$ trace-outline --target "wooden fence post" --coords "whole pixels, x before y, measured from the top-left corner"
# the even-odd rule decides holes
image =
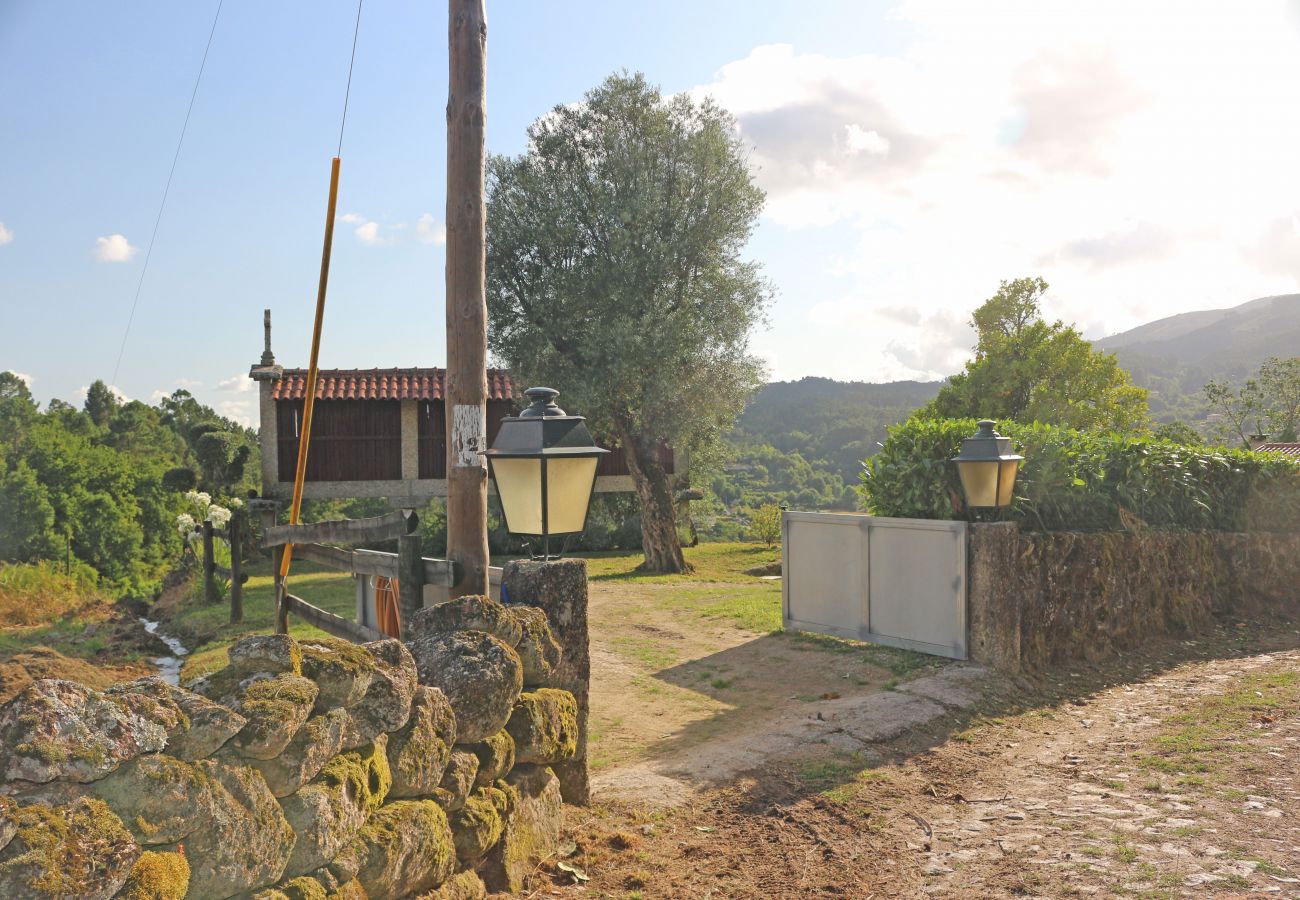
[[[406,534],[398,537],[399,613],[403,639],[408,638],[408,623],[414,614],[423,607],[424,567],[422,557],[422,540],[419,534]]]
[[[236,511],[232,516],[228,525],[228,537],[231,554],[230,613],[230,624],[236,624],[241,623],[243,619],[242,596],[242,566],[241,559],[242,537],[242,512]]]
[[[285,599],[285,587],[284,580],[280,573],[284,549],[283,545],[275,547],[273,551],[274,577],[274,594],[276,606],[276,634],[287,634],[288,628],[288,609]]]
[[[203,581],[205,602],[214,603],[218,600],[215,581],[214,537],[214,528],[210,519],[205,519],[202,525],[203,545]]]

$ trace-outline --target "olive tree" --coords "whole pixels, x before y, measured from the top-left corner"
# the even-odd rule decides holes
[[[487,267],[490,348],[519,381],[549,385],[561,391],[560,404],[589,417],[597,434],[616,443],[633,478],[640,502],[645,569],[661,572],[687,572],[677,532],[672,485],[658,454],[662,444],[693,452],[708,448],[731,425],[763,378],[762,364],[748,351],[749,332],[762,320],[772,292],[756,264],[741,257],[763,204],[764,193],[754,184],[733,118],[708,99],[697,101],[682,95],[666,98],[640,74],[611,76],[574,106],[559,106],[529,127],[527,151],[517,157],[493,156],[488,165]]]

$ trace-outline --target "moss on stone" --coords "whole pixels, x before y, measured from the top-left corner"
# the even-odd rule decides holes
[[[487,853],[501,838],[510,801],[506,793],[495,787],[480,788],[467,798],[463,807],[449,816],[449,823],[451,827],[458,860],[464,865],[469,865]]]
[[[543,688],[535,691],[522,693],[505,728],[513,738],[516,746],[515,762],[547,764],[575,758],[577,752],[578,712],[576,700],[570,692],[551,688]]]
[[[286,896],[287,900],[327,900],[328,895],[326,889],[315,878],[308,876],[301,876],[278,885],[278,890]]]
[[[361,800],[368,813],[372,813],[382,805],[391,787],[392,779],[386,752],[386,741],[380,739],[359,749],[337,755],[322,767],[318,780],[334,786],[342,787],[353,796]]]
[[[117,900],[183,900],[189,890],[190,868],[183,854],[179,852],[145,851],[133,866],[121,891],[117,896]]]
[[[37,739],[31,742],[20,743],[14,749],[19,754],[36,758],[48,763],[59,763],[67,761],[69,757],[68,751],[61,745],[51,740],[45,739]]]
[[[45,804],[34,804],[18,808],[12,816],[17,828],[9,848],[17,847],[20,852],[0,862],[0,882],[21,882],[36,896],[60,897],[77,895],[95,877],[101,878],[134,862],[140,851],[126,827],[102,800],[84,797],[67,806],[58,808]]]
[[[354,676],[377,670],[377,664],[372,654],[362,646],[343,640],[325,637],[308,639],[299,642],[302,672],[308,677],[316,677],[315,673],[323,668],[338,670]]]

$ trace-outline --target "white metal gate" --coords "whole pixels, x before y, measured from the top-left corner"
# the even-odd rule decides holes
[[[961,522],[786,511],[783,515],[783,626],[788,630],[812,631],[966,660],[967,656],[966,589],[966,523]]]

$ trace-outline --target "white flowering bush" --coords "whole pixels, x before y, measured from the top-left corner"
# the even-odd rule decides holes
[[[229,523],[233,514],[232,509],[242,508],[243,502],[235,497],[225,506],[213,502],[210,493],[194,490],[185,493],[184,498],[191,511],[182,513],[176,517],[176,527],[183,540],[197,559],[201,556],[202,522],[211,522],[214,528],[225,528]],[[213,543],[213,558],[218,567],[230,569],[232,549],[227,540],[219,537]],[[219,595],[224,597],[229,587],[229,582],[218,574],[216,581]]]

